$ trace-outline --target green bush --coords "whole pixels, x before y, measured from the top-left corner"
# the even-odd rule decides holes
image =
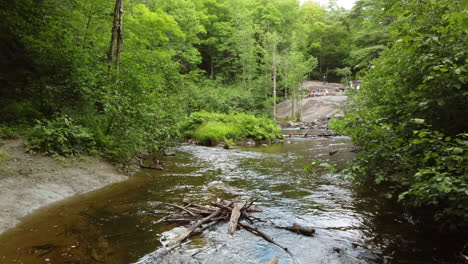
[[[399,200],[406,202],[418,207],[436,207],[435,214],[436,220],[445,220],[450,219],[449,224],[468,224],[468,134],[461,134],[454,137],[447,136],[440,132],[428,129],[414,130],[414,136],[407,144],[403,145],[399,151],[403,154],[403,159],[412,164],[417,165],[417,171],[409,177],[402,179],[403,183],[409,187],[407,191],[399,194]]]
[[[365,138],[368,142],[359,144],[362,150],[344,173],[354,180],[362,182],[376,184],[382,188],[387,197],[398,197],[398,201],[412,208],[430,210],[436,220],[452,228],[462,227],[468,224],[468,134],[460,134],[456,136],[448,136],[441,132],[427,128],[414,130],[411,135],[403,136],[393,133],[389,127],[384,126],[378,134],[375,128],[373,135],[361,133],[359,142]],[[404,130],[401,128],[392,128],[396,130]],[[357,134],[352,136],[357,138]]]
[[[207,145],[213,145],[218,142],[237,139],[241,137],[241,131],[235,124],[231,123],[226,123],[215,121],[209,121],[204,123],[194,131],[193,135],[194,139],[202,144]]]
[[[66,116],[62,116],[52,120],[44,121],[38,121],[31,131],[25,143],[26,147],[28,151],[39,151],[47,154],[60,155],[71,155],[94,152],[96,148],[96,143],[91,133],[85,128],[77,124],[70,118]]]
[[[18,135],[18,131],[17,131],[13,128],[12,127],[0,124],[0,139],[12,139],[17,137]]]
[[[352,137],[353,141],[362,150],[349,168],[352,179],[374,183],[383,189],[387,197],[397,198],[415,212],[422,210],[432,216],[441,224],[453,227],[468,226],[468,142],[466,133],[468,126],[466,121],[468,96],[466,90],[468,69],[466,65],[466,32],[463,28],[462,1],[435,1],[397,1],[393,8],[386,11],[398,15],[391,28],[394,33],[392,45],[382,53],[380,58],[374,61],[366,73],[359,91],[352,95],[345,112],[343,120],[330,123],[330,127]]]
[[[259,118],[249,114],[241,113],[233,113],[229,114],[213,113],[203,111],[193,113],[183,124],[181,130],[183,131],[185,138],[192,138],[206,145],[211,145],[217,142],[223,141],[225,142],[249,138],[256,140],[272,140],[283,137],[282,136],[279,129],[272,120],[265,118]]]
[[[9,100],[1,100],[2,107],[0,107],[0,121],[12,124],[30,123],[35,120],[44,117],[31,103],[26,101],[20,102]]]

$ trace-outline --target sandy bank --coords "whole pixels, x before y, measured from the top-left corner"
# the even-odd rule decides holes
[[[89,157],[59,160],[39,155],[33,155],[25,152],[22,138],[17,140],[8,141],[0,147],[0,233],[14,226],[20,222],[22,218],[37,209],[41,207],[74,195],[87,192],[127,179],[127,177],[119,172],[110,164],[97,158]]]

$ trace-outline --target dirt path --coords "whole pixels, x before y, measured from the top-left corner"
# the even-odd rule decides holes
[[[108,162],[98,160],[98,158],[87,157],[81,158],[58,160],[46,156],[27,154],[24,149],[23,139],[18,139],[9,141],[0,147],[0,233],[16,225],[25,216],[37,209],[41,207],[74,195],[87,192],[127,179],[127,176],[120,173]]]
[[[340,107],[344,104],[346,97],[340,89],[344,88],[343,84],[333,83],[328,83],[324,85],[322,82],[316,81],[305,81],[302,87],[309,90],[318,89],[324,90],[325,89],[329,91],[329,95],[309,98],[302,100],[303,110],[302,121],[307,122],[312,122],[321,118],[327,118],[339,115]],[[290,118],[292,105],[291,100],[287,100],[277,105],[277,112],[278,118],[283,119]]]

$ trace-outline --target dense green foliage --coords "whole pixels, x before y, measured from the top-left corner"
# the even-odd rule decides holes
[[[265,118],[258,118],[250,114],[238,113],[224,114],[205,112],[195,112],[182,124],[183,128],[182,129],[185,133],[185,138],[192,138],[201,143],[207,145],[214,145],[220,142],[230,143],[239,140],[244,139],[265,140],[270,141],[275,139],[282,138],[280,130],[272,120]]]
[[[94,139],[87,129],[79,125],[73,123],[72,119],[65,117],[61,117],[45,122],[38,121],[38,122],[31,131],[31,133],[25,143],[28,151],[41,151],[55,155],[65,155],[76,154],[95,151],[96,143]]]
[[[49,140],[46,131],[58,130],[53,133],[60,135],[64,132],[49,119],[66,115],[73,124],[87,130],[93,138],[98,151],[120,163],[129,160],[138,151],[161,149],[179,136],[177,121],[194,112],[203,110],[227,113],[232,111],[253,113],[258,116],[269,117],[274,103],[284,98],[298,99],[302,97],[301,83],[308,75],[319,76],[344,65],[341,56],[345,56],[347,31],[344,21],[347,13],[335,6],[328,9],[312,2],[302,5],[296,0],[233,0],[126,0],[124,5],[123,28],[123,49],[118,67],[110,66],[108,57],[115,0],[73,1],[46,0],[42,1],[10,0],[0,4],[1,23],[0,76],[0,122],[9,125],[32,125],[37,119],[42,120],[42,130],[35,129],[36,141],[42,135],[45,143]],[[39,144],[33,148],[55,153],[76,152],[72,149],[63,151],[48,144]],[[277,96],[273,98],[273,75],[277,80]],[[318,64],[321,68],[317,74],[313,71]],[[338,55],[333,49],[341,50]]]
[[[392,45],[382,53],[380,58],[374,61],[371,68],[366,71],[361,90],[353,95],[344,120],[333,123],[334,128],[350,135],[362,151],[350,169],[355,179],[366,181],[370,180],[386,188],[389,197],[393,196],[408,205],[431,210],[437,220],[453,226],[467,224],[468,216],[468,148],[466,115],[468,117],[467,68],[466,46],[468,47],[466,26],[467,14],[463,12],[463,1],[392,1],[390,9],[383,9],[381,17],[394,17],[394,21],[387,27],[391,34]]]

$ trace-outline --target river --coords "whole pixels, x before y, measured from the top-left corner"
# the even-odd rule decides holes
[[[272,256],[279,256],[279,263],[441,263],[450,263],[455,253],[451,251],[454,238],[420,230],[402,209],[379,193],[369,190],[364,186],[357,187],[344,179],[339,173],[331,173],[325,170],[314,173],[304,171],[303,166],[316,159],[328,160],[342,170],[353,156],[350,140],[343,137],[324,138],[293,139],[284,143],[258,147],[240,147],[229,150],[191,145],[183,145],[175,148],[177,155],[173,157],[158,157],[165,167],[164,171],[142,170],[128,180],[96,191],[65,200],[39,210],[25,219],[22,223],[0,236],[0,263],[65,263],[72,264],[117,263],[266,263]],[[217,197],[227,199],[247,195],[254,196],[264,211],[255,215],[278,225],[295,223],[316,228],[316,236],[308,237],[273,227],[270,223],[257,223],[258,227],[292,252],[294,259],[277,247],[243,230],[238,231],[232,236],[227,234],[227,224],[221,224],[200,236],[195,236],[181,248],[161,258],[155,258],[155,251],[161,247],[160,239],[162,233],[173,229],[178,225],[155,222],[172,211],[164,203],[181,203],[187,201],[205,204]],[[332,151],[339,151],[333,155],[328,155]]]

